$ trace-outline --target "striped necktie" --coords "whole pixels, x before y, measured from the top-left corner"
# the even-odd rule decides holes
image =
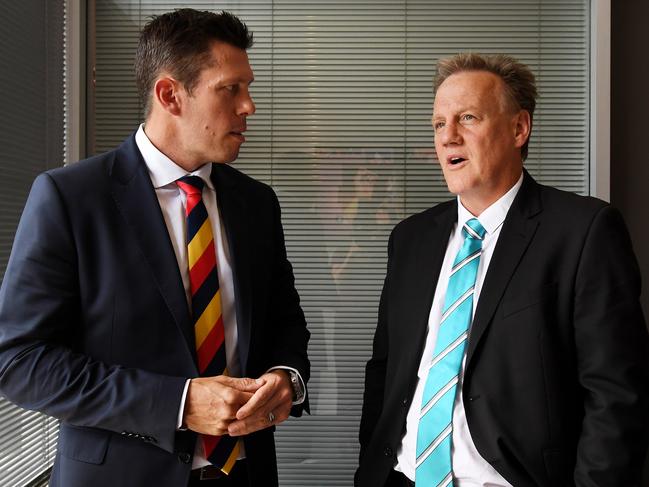
[[[477,219],[473,218],[465,223],[462,230],[465,240],[454,261],[448,283],[437,339],[424,390],[418,428],[416,451],[416,487],[443,487],[452,485],[451,445],[452,415],[458,381],[470,324],[472,320],[474,287],[482,249],[482,242],[486,231]]]
[[[200,376],[228,375],[226,357],[224,330],[214,239],[206,208],[202,199],[203,180],[197,176],[185,176],[175,182],[186,195],[187,246],[195,341]],[[238,457],[240,445],[237,440],[227,435],[221,436],[201,435],[206,459],[227,474],[232,468]]]

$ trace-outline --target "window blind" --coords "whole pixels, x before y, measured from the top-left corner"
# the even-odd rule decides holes
[[[0,278],[4,273],[13,241],[14,233],[33,179],[46,168],[63,165],[63,0],[48,1],[27,0],[20,2],[1,2],[0,11],[0,66],[0,84],[8,95],[3,102],[3,116],[0,122],[0,172],[2,176],[2,190],[0,194]],[[34,412],[22,410],[0,397],[0,486],[24,486],[44,472],[52,463],[56,451],[57,421]]]
[[[250,119],[247,140],[234,166],[274,187],[281,201],[288,251],[312,336],[309,351],[313,370],[309,387],[312,415],[281,424],[276,434],[281,486],[351,486],[358,453],[357,433],[360,416],[365,361],[369,358],[386,261],[386,244],[391,228],[406,216],[449,198],[433,149],[433,136],[430,121],[433,101],[432,81],[436,59],[463,51],[511,54],[529,65],[536,73],[540,94],[526,167],[539,181],[579,193],[588,192],[589,95],[589,4],[588,0],[422,1],[210,1],[200,2],[97,0],[96,35],[96,152],[112,149],[142,121],[132,71],[137,32],[150,15],[181,7],[231,11],[241,17],[255,34],[255,45],[249,53],[256,79],[252,89],[258,112]]]

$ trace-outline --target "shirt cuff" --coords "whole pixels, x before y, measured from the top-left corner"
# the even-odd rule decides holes
[[[304,393],[301,398],[297,398],[299,400],[291,402],[293,406],[302,404],[306,398],[306,389],[305,384],[298,370],[294,368],[286,366],[274,366],[267,370],[266,374],[267,373],[278,369],[287,370],[295,373],[301,385],[301,389]]]
[[[181,399],[177,420],[176,430],[181,431],[186,431],[186,428],[182,428],[182,424],[187,393],[188,389],[191,379],[187,379],[184,388],[183,393]]]

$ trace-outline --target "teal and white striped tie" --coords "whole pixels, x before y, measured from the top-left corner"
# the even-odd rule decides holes
[[[438,335],[423,394],[417,437],[416,460],[416,487],[442,487],[452,485],[451,442],[453,407],[460,370],[472,316],[474,287],[482,249],[482,241],[486,232],[478,220],[474,218],[466,222],[462,230],[465,240],[454,261],[449,280]]]

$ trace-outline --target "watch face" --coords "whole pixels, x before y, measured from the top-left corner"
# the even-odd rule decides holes
[[[293,371],[289,371],[290,378],[291,384],[293,391],[293,401],[297,401],[301,400],[304,394],[302,387],[297,374]]]

